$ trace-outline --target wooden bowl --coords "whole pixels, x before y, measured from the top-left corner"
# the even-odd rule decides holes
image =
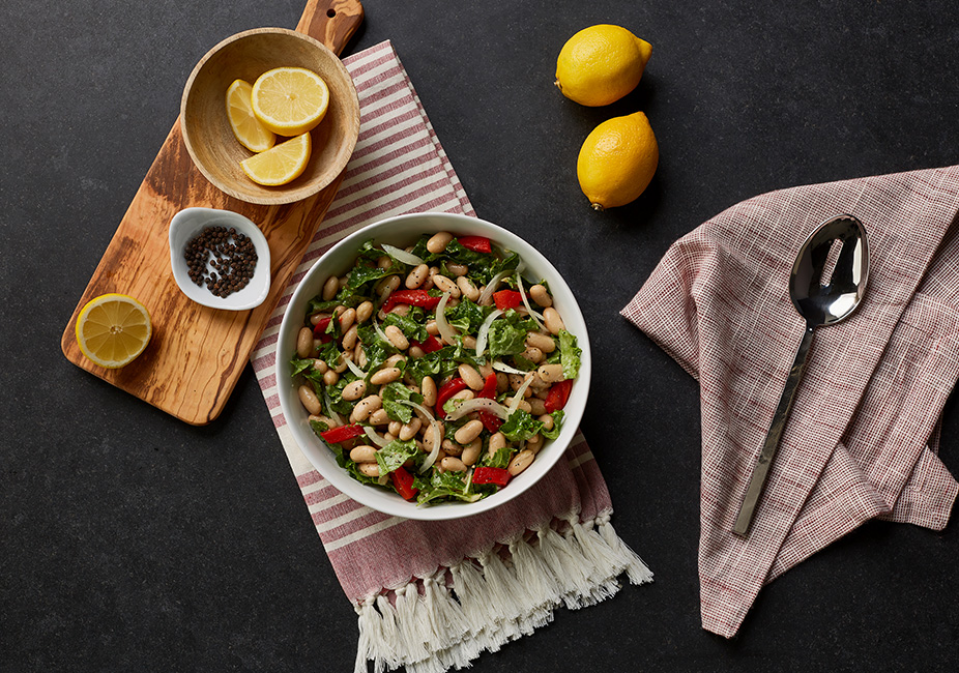
[[[351,77],[338,57],[318,41],[306,35],[282,28],[262,28],[239,33],[219,43],[199,61],[186,83],[181,102],[180,126],[186,148],[199,170],[215,186],[227,194],[246,202],[269,205],[293,203],[314,195],[332,183],[345,167],[355,147],[359,130],[359,103]],[[323,121],[311,132],[313,148],[309,162],[303,174],[286,185],[275,187],[262,186],[252,181],[242,170],[240,162],[254,154],[239,143],[234,136],[226,112],[226,91],[235,79],[243,79],[252,84],[263,72],[281,66],[303,67],[314,71],[324,79],[330,90],[329,108]]]

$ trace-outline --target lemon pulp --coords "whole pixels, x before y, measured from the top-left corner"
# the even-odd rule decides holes
[[[236,79],[228,89],[226,96],[226,110],[234,135],[243,146],[254,152],[262,152],[274,146],[277,136],[271,131],[255,116],[252,106],[252,85],[242,79]]]
[[[252,86],[251,101],[253,112],[263,125],[275,134],[288,137],[299,135],[313,129],[323,120],[328,109],[330,93],[326,83],[318,74],[308,69],[296,67],[283,67],[270,70],[262,74]]]
[[[241,166],[243,170],[253,181],[266,186],[277,186],[286,184],[298,177],[304,172],[310,157],[312,145],[310,133],[306,132],[296,137],[276,145],[270,149],[252,156],[242,161]]]
[[[152,325],[148,310],[135,299],[126,295],[111,293],[94,298],[84,305],[78,317],[76,325],[76,335],[81,352],[89,359],[102,367],[114,369],[127,365],[141,354],[148,344],[152,335]]]

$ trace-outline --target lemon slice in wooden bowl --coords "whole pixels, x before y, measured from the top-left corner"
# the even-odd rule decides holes
[[[266,128],[279,135],[286,136],[296,136],[311,130],[317,126],[325,117],[329,104],[330,94],[326,82],[316,73],[308,69],[299,67],[278,67],[263,73],[255,82],[252,89],[252,104],[253,112]]]
[[[276,135],[271,131],[255,116],[252,106],[252,85],[241,79],[236,79],[226,92],[226,108],[231,127],[236,138],[243,146],[254,152],[261,152],[272,148],[276,141]]]
[[[286,184],[300,176],[305,169],[310,158],[312,143],[310,133],[306,132],[296,137],[279,144],[270,149],[252,156],[240,163],[244,172],[256,183],[267,186],[278,186]]]

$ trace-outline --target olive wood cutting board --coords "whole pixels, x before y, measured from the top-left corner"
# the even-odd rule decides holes
[[[194,165],[183,142],[178,118],[137,192],[70,319],[61,339],[61,348],[68,361],[189,424],[205,425],[218,417],[244,369],[252,351],[336,193],[343,175],[318,194],[302,201],[282,206],[255,205],[234,199],[211,185]],[[235,312],[208,308],[192,302],[178,289],[171,271],[168,232],[169,222],[178,210],[196,205],[238,212],[258,224],[268,241],[271,259],[271,289],[264,303],[252,310]],[[133,296],[146,306],[152,317],[153,336],[146,350],[131,364],[115,371],[97,366],[83,356],[76,341],[75,326],[79,312],[90,299],[112,291]],[[309,0],[296,29],[318,40],[339,55],[363,21],[363,9],[359,0]]]

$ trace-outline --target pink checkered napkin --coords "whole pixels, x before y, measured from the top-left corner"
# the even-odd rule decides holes
[[[733,637],[762,586],[873,516],[940,530],[947,523],[959,486],[938,458],[938,418],[959,374],[959,166],[795,188],[758,196],[732,207],[674,243],[641,290],[622,312],[699,380],[701,388],[702,457],[700,566],[702,627],[725,637]],[[816,330],[807,368],[748,536],[743,540],[731,531],[805,327],[788,297],[788,278],[794,259],[806,237],[823,221],[842,212],[859,217],[867,231],[870,253],[870,279],[861,307],[848,321]]]
[[[408,212],[435,211],[475,214],[391,45],[387,41],[344,60],[355,82],[362,113],[359,140],[339,192],[253,354],[252,362],[273,420],[323,544],[343,588],[359,615],[358,671],[366,671],[366,660],[373,660],[377,671],[405,665],[410,672],[439,672],[466,665],[484,650],[492,650],[549,622],[556,606],[583,607],[612,596],[619,589],[618,577],[624,572],[634,585],[653,579],[645,565],[617,536],[610,524],[611,505],[605,482],[583,436],[578,433],[566,455],[551,472],[525,494],[492,511],[457,522],[420,522],[387,516],[348,499],[323,480],[297,447],[280,409],[274,372],[278,327],[294,289],[311,265],[338,240],[373,221]]]

